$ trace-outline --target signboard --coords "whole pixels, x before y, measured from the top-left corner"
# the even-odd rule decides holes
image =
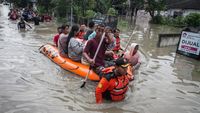
[[[177,53],[178,53],[191,57],[195,58],[200,59],[200,33],[195,33],[186,31],[182,31],[181,35],[177,49]]]

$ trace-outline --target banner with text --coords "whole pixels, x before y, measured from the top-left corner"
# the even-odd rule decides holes
[[[198,58],[200,54],[200,33],[196,33],[190,32],[182,31],[181,36],[179,43],[178,48],[179,53],[182,53],[188,56],[194,57],[193,56],[196,58]]]

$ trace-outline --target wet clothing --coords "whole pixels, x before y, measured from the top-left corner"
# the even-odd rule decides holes
[[[72,37],[69,42],[68,47],[68,54],[69,58],[73,60],[74,61],[80,62],[81,60],[83,49],[84,45],[80,40],[73,37]]]
[[[18,29],[25,29],[26,27],[26,23],[23,21],[18,22],[18,26],[17,24]]]
[[[62,33],[61,35],[60,33],[60,36],[58,40],[58,46],[59,54],[63,57],[68,57],[67,52],[67,46],[66,41],[67,43],[68,34],[66,34]]]
[[[114,48],[113,47],[113,51],[119,51],[121,47],[120,46],[120,39],[118,35],[117,37],[115,37],[116,44]]]
[[[39,25],[40,19],[39,17],[35,16],[34,18],[33,16],[34,25]]]
[[[104,71],[108,71],[106,72],[105,72],[105,76],[103,76],[98,84],[98,87],[97,85],[95,93],[96,99],[96,103],[102,103],[103,99],[103,98],[114,101],[120,101],[124,99],[125,97],[125,95],[128,89],[129,79],[127,75],[117,76],[113,73],[114,69],[111,68],[108,70],[102,70]],[[111,71],[110,71],[111,69],[113,70]]]
[[[105,37],[104,39],[98,53],[96,58],[95,61],[95,65],[96,67],[100,66],[104,66],[105,64],[104,60],[105,58],[105,53],[107,49],[107,47],[109,44],[108,42],[107,44]],[[88,54],[90,58],[93,58],[100,42],[100,39],[98,42],[98,40],[96,37],[88,41],[84,49],[84,53],[85,52]]]

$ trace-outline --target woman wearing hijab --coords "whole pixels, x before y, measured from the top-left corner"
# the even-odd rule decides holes
[[[134,67],[134,69],[138,69],[141,63],[139,52],[138,53],[139,45],[136,43],[132,43],[131,45],[130,52],[125,52],[124,57],[127,58],[130,64],[130,65]]]

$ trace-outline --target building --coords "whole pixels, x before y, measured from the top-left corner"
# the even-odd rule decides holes
[[[200,0],[166,0],[166,4],[167,12],[168,16],[174,17],[174,18],[178,16],[185,16],[191,13],[200,13]]]

